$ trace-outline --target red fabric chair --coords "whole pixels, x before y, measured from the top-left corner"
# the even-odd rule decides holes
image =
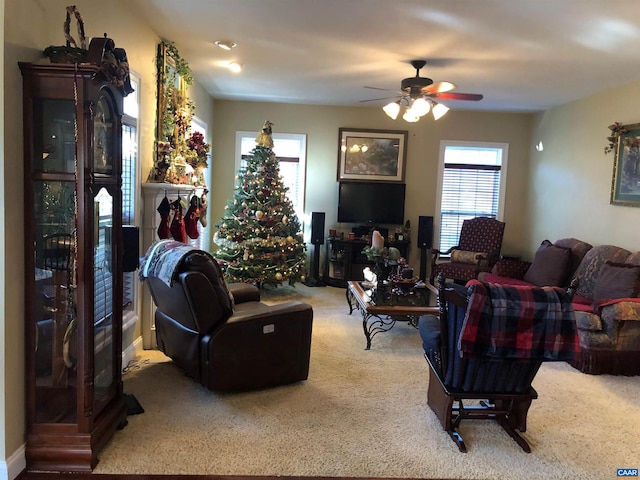
[[[493,266],[499,259],[504,235],[505,223],[489,217],[477,217],[472,219],[464,220],[462,226],[459,240],[459,244],[444,252],[434,249],[432,251],[432,261],[430,277],[430,283],[434,284],[435,277],[442,273],[446,278],[458,283],[464,284],[469,280],[477,278],[479,273],[483,271],[490,272]],[[450,255],[450,262],[438,262],[440,255]]]

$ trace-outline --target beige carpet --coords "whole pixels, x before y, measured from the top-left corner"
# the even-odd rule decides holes
[[[130,365],[124,378],[125,392],[136,396],[146,413],[129,417],[129,424],[105,447],[95,473],[150,473],[244,475],[349,476],[502,479],[614,479],[617,468],[638,468],[640,464],[640,377],[587,376],[562,363],[545,363],[533,383],[540,396],[531,406],[526,436],[533,450],[528,455],[493,421],[466,421],[460,429],[470,451],[460,454],[426,403],[428,368],[422,356],[417,330],[404,323],[374,337],[371,351],[366,351],[360,314],[348,315],[344,290],[330,287],[312,288],[301,285],[277,289],[264,295],[271,303],[299,298],[314,305],[314,325],[309,379],[302,383],[264,391],[229,395],[215,394],[186,377],[161,352],[149,351]]]

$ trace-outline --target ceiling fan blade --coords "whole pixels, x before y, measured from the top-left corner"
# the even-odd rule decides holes
[[[443,93],[437,93],[430,95],[431,97],[443,100],[457,100],[474,101],[478,101],[484,99],[482,94],[458,93],[452,93],[445,92]]]
[[[398,97],[394,95],[395,96],[390,96],[379,98],[369,99],[365,100],[361,100],[360,103],[370,102],[382,100],[393,99],[398,98]]]
[[[436,82],[432,84],[422,88],[422,92],[429,94],[442,93],[450,91],[456,88],[456,85],[450,82]]]
[[[386,91],[395,91],[395,90],[383,88],[368,86],[364,86],[364,88],[377,90]]]

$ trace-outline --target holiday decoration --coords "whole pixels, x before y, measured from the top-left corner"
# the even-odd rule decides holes
[[[177,200],[171,203],[171,208],[174,212],[173,219],[170,226],[170,232],[174,239],[180,242],[185,243],[187,242],[187,238],[184,220],[183,215],[183,208],[182,199],[178,198]]]
[[[186,234],[192,239],[196,239],[199,237],[198,222],[201,212],[201,199],[195,195],[190,199],[190,206],[186,214],[184,219],[185,227]]]
[[[170,229],[170,220],[171,206],[169,201],[167,197],[165,196],[157,208],[158,214],[159,212],[161,218],[158,227],[157,232],[158,238],[163,239],[169,239],[171,234]]]
[[[220,263],[228,280],[260,284],[279,284],[286,281],[293,285],[297,281],[301,281],[304,272],[306,259],[306,248],[301,231],[301,225],[286,194],[287,190],[282,181],[279,171],[279,163],[273,151],[272,122],[266,121],[256,140],[256,146],[247,160],[246,166],[237,173],[234,198],[227,202],[224,215],[215,226],[217,230],[213,238],[219,249],[214,254]]]

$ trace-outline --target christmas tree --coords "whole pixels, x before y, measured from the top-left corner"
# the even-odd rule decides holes
[[[228,281],[255,283],[259,285],[270,284],[280,284],[286,280],[292,285],[297,281],[304,280],[306,250],[301,231],[301,225],[294,211],[293,206],[286,194],[288,188],[284,186],[279,171],[279,163],[273,151],[272,122],[266,121],[256,140],[256,147],[252,150],[244,168],[237,173],[233,199],[227,202],[223,218],[215,225],[217,230],[214,236],[214,241],[218,247],[215,256],[221,264]]]

